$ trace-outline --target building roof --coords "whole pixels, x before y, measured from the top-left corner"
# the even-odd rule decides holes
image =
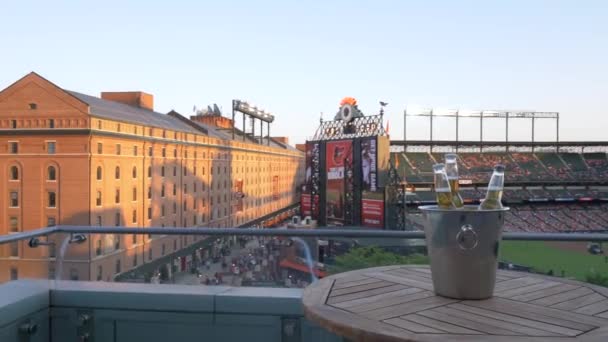
[[[109,119],[134,123],[151,126],[170,129],[184,132],[200,134],[200,132],[177,119],[170,116],[149,110],[113,101],[101,99],[93,96],[87,95],[72,91],[66,90],[67,92],[81,101],[88,104],[90,108],[90,114],[96,116]]]

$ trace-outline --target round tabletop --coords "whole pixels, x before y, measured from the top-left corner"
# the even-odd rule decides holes
[[[555,277],[549,277],[528,273],[498,270],[494,298],[483,300],[457,300],[434,295],[430,271],[427,266],[388,266],[347,272],[327,277],[307,287],[304,292],[303,301],[306,317],[326,329],[354,341],[524,341],[553,341],[557,339],[569,341],[608,341],[608,288]]]

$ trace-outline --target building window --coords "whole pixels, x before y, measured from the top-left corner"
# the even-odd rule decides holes
[[[132,223],[137,223],[137,212],[138,211],[134,210],[132,212]]]
[[[148,220],[151,220],[152,216],[152,208],[150,207],[148,207],[147,212]]]
[[[187,184],[184,184],[183,190],[184,194],[187,194]]]
[[[11,128],[16,129],[17,127],[17,121],[15,120],[11,120]]]
[[[196,177],[197,173],[197,168],[195,165],[193,168],[193,173]],[[196,156],[196,153],[195,154]]]
[[[173,176],[175,177],[177,174],[177,167],[174,166],[173,171]]]
[[[120,260],[116,260],[116,267],[115,271],[116,271],[115,273],[117,274],[121,272],[121,264]]]
[[[47,217],[47,227],[52,227],[56,225],[56,221],[55,217]]]
[[[14,191],[13,191],[11,192],[10,193],[10,197],[9,199],[10,207],[19,207],[19,197],[18,192]]]
[[[165,168],[163,165],[161,168],[161,177],[165,177]]]
[[[16,267],[11,267],[10,270],[10,280],[18,280],[18,271]]]
[[[193,182],[193,192],[197,193],[195,192],[197,192],[197,183],[195,182]]]
[[[115,171],[115,179],[120,179],[120,167],[118,166],[116,166]]]
[[[102,180],[102,170],[101,166],[99,166],[97,167],[96,176],[97,180]]]
[[[154,148],[150,147],[148,149],[148,156],[152,157],[153,153],[153,149]]]
[[[120,144],[116,144],[116,155],[121,155],[121,146]]]
[[[97,191],[96,196],[96,206],[101,206],[102,204],[102,195],[101,191]]]
[[[18,142],[9,142],[9,153],[13,154],[17,154],[18,152]]]
[[[150,165],[147,170],[147,174],[148,178],[151,178],[152,174],[152,169]]]
[[[19,256],[19,242],[17,241],[13,242],[12,242],[9,244],[10,252],[9,256],[14,258],[18,258]]]
[[[10,171],[10,180],[19,180],[19,170],[17,166],[11,166]]]
[[[103,274],[103,270],[102,266],[98,266],[97,271],[97,281],[101,281],[102,279]]]
[[[46,144],[46,152],[49,154],[55,154],[55,144],[57,144],[53,141],[47,141]]]
[[[102,218],[101,216],[97,216],[96,222],[97,220],[97,226],[102,226]]]
[[[49,191],[48,194],[48,207],[51,208],[56,208],[56,193],[51,191]]]
[[[166,149],[164,146],[161,151],[161,155],[162,157],[166,157]]]
[[[136,126],[134,126],[134,134],[136,134],[137,136],[138,132],[138,127]]]
[[[116,189],[115,192],[115,203],[120,203],[120,189]]]
[[[120,248],[120,242],[121,236],[117,234],[114,235],[114,240],[115,246],[114,244],[115,250],[121,249]]]
[[[153,134],[153,129],[151,128],[149,128],[149,136],[152,136]]]
[[[98,154],[102,154],[103,152],[103,144],[99,142],[97,144],[97,152]]]
[[[117,132],[121,132],[121,124],[117,124]]]
[[[176,196],[176,184],[173,184],[173,195]]]
[[[138,155],[138,146],[133,146],[133,155],[136,156]]]
[[[173,156],[175,158],[177,158],[177,149],[174,149]]]
[[[185,199],[183,202],[183,211],[187,211],[187,203]]]
[[[101,130],[102,128],[102,122],[103,121],[99,120],[97,122],[98,129]]]
[[[163,204],[161,207],[161,217],[164,217],[165,215],[165,207]]]
[[[98,239],[96,243],[96,256],[100,256],[102,253],[101,242],[102,244],[101,239]]]
[[[134,187],[132,193],[132,201],[137,201],[137,189],[138,188]]]
[[[133,267],[136,267],[138,263],[137,256],[137,254],[134,254],[133,259]]]
[[[152,260],[153,255],[153,251],[151,247],[148,251],[148,259],[151,260]]]
[[[132,170],[132,177],[133,179],[137,178],[137,168],[134,166]]]
[[[177,212],[177,205],[174,201],[173,206],[173,214],[176,214]],[[175,227],[175,224],[174,225]]]
[[[163,183],[161,186],[161,197],[164,198],[165,196],[165,186]]]
[[[134,234],[132,236],[132,242],[133,244],[137,244],[137,236],[138,235]]]
[[[53,166],[49,166],[47,169],[47,180],[50,181],[55,181],[56,179],[56,168]]]
[[[18,218],[16,217],[10,217],[9,220],[10,227],[10,231],[11,233],[18,232],[19,230],[18,222]]]
[[[148,187],[147,198],[150,199],[152,198],[152,188],[150,187]]]
[[[49,119],[49,128],[55,128],[55,124],[54,119]]]

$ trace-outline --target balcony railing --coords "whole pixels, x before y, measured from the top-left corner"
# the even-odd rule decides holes
[[[0,273],[17,279],[0,284],[0,341],[295,341],[342,341],[339,337],[318,327],[304,318],[301,301],[302,287],[314,280],[311,275],[321,276],[343,270],[343,260],[336,256],[366,246],[384,246],[392,254],[407,259],[402,253],[424,253],[424,243],[412,243],[424,239],[424,232],[359,229],[353,226],[336,229],[180,228],[155,228],[67,226],[57,226],[0,236],[0,251],[5,252],[0,261]],[[593,256],[586,251],[585,241],[600,244],[608,239],[608,233],[503,233],[503,240],[510,244],[550,241],[558,247],[569,243],[584,249],[580,252],[605,263],[603,255]],[[111,281],[96,274],[100,268],[113,267]],[[19,243],[19,257],[8,256],[8,245]],[[45,258],[45,248],[56,248],[55,258]],[[352,267],[375,266],[370,259],[361,263],[353,263]],[[206,279],[221,277],[225,279],[215,286]],[[511,262],[503,257],[507,264],[530,266]],[[69,281],[65,279],[85,279],[93,281]],[[565,277],[578,277],[566,271]],[[160,274],[163,267],[170,274]],[[219,250],[219,259],[213,256]],[[320,257],[324,264],[316,262]],[[79,271],[75,277],[72,270]]]

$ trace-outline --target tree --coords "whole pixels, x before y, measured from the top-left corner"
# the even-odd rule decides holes
[[[339,273],[352,270],[383,266],[410,264],[429,264],[428,257],[420,254],[414,254],[407,256],[396,254],[375,246],[363,247],[352,248],[348,253],[335,257],[335,263],[329,267],[330,273]]]

